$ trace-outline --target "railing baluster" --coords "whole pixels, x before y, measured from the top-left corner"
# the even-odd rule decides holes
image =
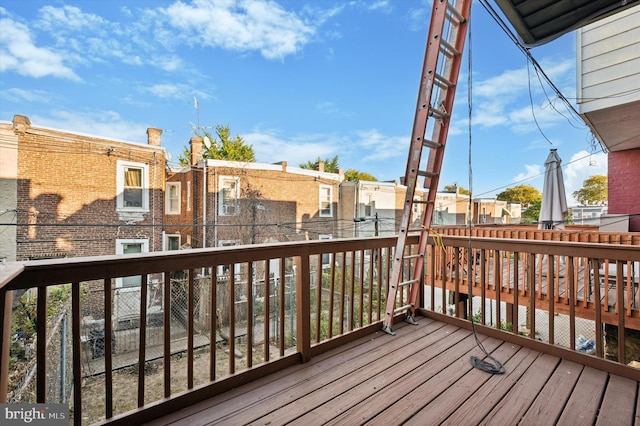
[[[146,332],[147,294],[148,278],[146,273],[141,276],[140,305],[139,330],[139,347],[138,370],[138,407],[144,406],[145,376],[146,352]]]
[[[547,255],[547,283],[549,306],[548,319],[549,323],[548,327],[549,333],[549,343],[553,345],[555,342],[555,304],[556,300],[555,273],[555,255]]]
[[[270,330],[271,308],[271,298],[270,259],[265,259],[264,286],[264,328],[263,326],[264,338],[263,348],[264,354],[264,362],[268,362],[270,359]],[[320,270],[320,278],[321,280],[321,267]],[[321,255],[319,258],[321,262]]]
[[[36,344],[37,348],[36,386],[36,401],[39,403],[46,403],[46,349],[47,337],[46,333],[47,317],[47,299],[48,287],[42,286],[37,288],[37,308],[36,333],[37,339]]]
[[[217,358],[216,354],[217,344],[217,292],[217,274],[218,264],[211,265],[211,271],[209,295],[210,302],[209,315],[210,328],[209,333],[210,344],[209,377],[211,381],[215,381],[216,377],[216,366]],[[265,311],[268,319],[268,297],[265,301]],[[265,329],[268,333],[268,324],[265,319]],[[266,337],[265,341],[268,349],[268,340]],[[268,262],[267,263],[266,269],[268,277]],[[265,359],[268,360],[268,350]],[[267,279],[267,289],[268,287],[268,278]]]
[[[3,323],[2,328],[0,328],[0,349],[0,403],[6,403],[7,401],[9,370],[9,364],[11,340],[12,309],[13,305],[13,291],[8,291],[2,287],[0,290],[0,318],[2,318]]]
[[[103,285],[105,309],[104,315],[105,339],[105,349],[104,353],[105,357],[105,415],[108,420],[113,416],[113,324],[112,320],[113,316],[112,301],[112,282],[111,278],[105,278],[103,281]]]
[[[625,326],[624,328],[625,320],[624,295],[623,275],[624,277],[623,266],[623,261],[616,261],[616,288],[617,292],[616,299],[616,305],[618,317],[618,325],[617,323],[618,331],[618,362],[625,364],[627,363],[625,353]],[[605,275],[608,270],[605,269]]]
[[[331,252],[330,257],[330,277],[329,281],[328,302],[328,338],[334,337],[333,331],[334,315],[334,299],[335,277],[335,270],[336,254]]]
[[[365,284],[364,275],[365,267],[364,269],[365,259],[365,254],[364,250],[359,250],[359,257],[360,261],[359,268],[359,295],[358,293],[359,301],[359,309],[358,307],[359,321],[358,326],[360,327],[364,326],[364,290]]]
[[[300,256],[300,269],[294,278],[296,283],[296,329],[295,334],[297,338],[297,349],[301,356],[302,362],[308,362],[311,358],[310,347],[311,347],[310,324],[310,261],[308,252]]]
[[[351,251],[351,262],[350,285],[350,302],[348,308],[349,312],[348,317],[349,322],[348,329],[350,331],[354,328],[355,316],[354,318],[355,308],[355,277],[356,255],[356,250]],[[385,294],[388,294],[388,288],[387,291]]]
[[[163,274],[163,379],[164,397],[167,398],[171,395],[171,318],[170,314],[172,301],[171,300],[171,272],[165,271]]]
[[[229,277],[228,300],[229,311],[228,322],[228,334],[229,358],[228,356],[229,364],[229,374],[235,374],[235,317],[236,319],[235,310],[235,264],[229,264]]]
[[[575,308],[577,303],[576,298],[576,289],[574,271],[574,258],[570,255],[566,260],[566,264],[565,279],[568,279],[568,286],[567,297],[569,304],[569,315],[570,321],[569,325],[570,343],[570,348],[575,351],[576,335],[576,325]]]
[[[501,303],[502,281],[502,267],[501,250],[494,250],[494,283],[496,294],[496,328],[500,329],[502,320],[501,316]]]
[[[533,253],[529,253],[528,258],[527,270],[528,274],[528,280],[530,292],[530,311],[528,321],[529,319],[529,337],[535,339],[536,333],[536,295],[537,291],[536,286],[536,276],[535,263],[536,255]]]
[[[321,341],[321,334],[322,312],[322,288],[323,274],[322,259],[322,255],[317,255],[317,266],[316,289],[316,299],[315,310],[316,314],[315,331],[315,342],[318,343]]]
[[[601,291],[600,280],[601,280],[600,273],[600,261],[597,259],[592,259],[594,275],[594,296],[595,318],[595,330],[596,352],[596,356],[603,357],[603,344],[602,321],[602,311],[601,296],[600,289]]]
[[[342,251],[341,256],[342,260],[340,280],[340,303],[339,307],[340,311],[339,320],[339,325],[340,329],[339,333],[342,334],[345,332],[345,301],[346,279],[346,260],[347,253]]]
[[[194,331],[195,297],[194,293],[195,281],[195,269],[189,269],[188,274],[187,301],[187,388],[192,389],[194,385]]]
[[[73,406],[74,426],[80,426],[82,423],[83,412],[82,403],[82,373],[81,358],[82,354],[81,343],[81,308],[80,304],[81,298],[80,293],[80,283],[75,281],[72,285],[72,341],[73,355],[72,359],[73,377]]]
[[[279,318],[279,343],[280,357],[284,356],[285,350],[285,284],[285,258],[280,258],[280,268],[279,273],[280,277],[279,286],[279,310],[278,314]]]
[[[254,262],[248,262],[248,266],[247,285],[246,289],[247,295],[247,303],[246,336],[247,344],[246,348],[247,360],[247,368],[252,368],[252,356],[253,336],[255,315],[253,302],[255,297],[253,285],[253,274],[255,270]]]

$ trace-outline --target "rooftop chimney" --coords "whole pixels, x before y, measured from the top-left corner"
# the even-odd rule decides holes
[[[317,164],[317,171],[322,172],[324,172],[324,168],[325,164],[323,161],[319,161]]]
[[[31,127],[31,123],[29,118],[28,117],[28,116],[19,115],[15,114],[13,120],[13,128],[14,132],[19,133],[25,133],[27,129],[27,128]]]
[[[203,138],[199,136],[195,136],[190,139],[191,161],[191,165],[193,166],[197,165],[198,161],[202,160],[202,156]]]
[[[161,140],[162,130],[160,129],[152,128],[148,128],[147,131],[148,141],[148,145],[159,146],[161,145]]]

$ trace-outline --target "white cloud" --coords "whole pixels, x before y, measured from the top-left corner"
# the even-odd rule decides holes
[[[137,123],[125,120],[116,112],[110,111],[73,112],[69,111],[57,110],[47,117],[36,115],[32,116],[31,120],[34,126],[39,126],[64,130],[73,129],[73,132],[81,133],[114,140],[142,143],[146,143],[145,135],[148,126],[141,123]]]
[[[287,56],[298,52],[315,32],[315,28],[306,24],[299,16],[282,8],[279,4],[266,0],[247,0],[214,2],[209,0],[195,0],[189,4],[177,2],[163,10],[170,24],[183,32],[182,36],[187,43],[216,47],[243,52],[257,50],[265,59],[282,59]]]
[[[288,137],[280,135],[277,131],[271,130],[258,130],[251,133],[243,134],[243,138],[247,144],[252,145],[258,162],[273,163],[281,161],[287,161],[289,165],[297,167],[300,164],[319,157],[324,158],[334,154],[337,150],[337,146],[322,135],[307,135],[303,137]]]
[[[540,165],[535,164],[533,165],[524,165],[526,172],[520,173],[513,178],[512,182],[520,184],[524,181],[541,177],[544,173]],[[527,185],[531,185],[528,182]]]
[[[80,80],[77,74],[65,64],[65,57],[52,49],[38,47],[33,40],[29,28],[25,25],[9,18],[2,18],[0,22],[0,27],[4,30],[0,31],[0,72],[13,71],[21,75],[37,78],[49,76],[75,80]]]
[[[570,205],[574,205],[578,203],[573,198],[572,193],[581,189],[585,180],[590,177],[596,175],[608,175],[607,162],[607,155],[603,153],[590,154],[585,150],[574,153],[569,161],[562,161],[567,200]]]

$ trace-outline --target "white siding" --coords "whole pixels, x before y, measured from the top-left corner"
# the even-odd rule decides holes
[[[640,100],[640,6],[635,6],[578,30],[577,34],[578,52],[577,86],[580,114]]]

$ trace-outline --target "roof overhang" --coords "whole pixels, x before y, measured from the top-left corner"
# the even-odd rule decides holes
[[[520,38],[523,45],[527,47],[532,47],[543,44],[571,31],[637,4],[640,0],[507,0],[494,0],[500,8]]]

